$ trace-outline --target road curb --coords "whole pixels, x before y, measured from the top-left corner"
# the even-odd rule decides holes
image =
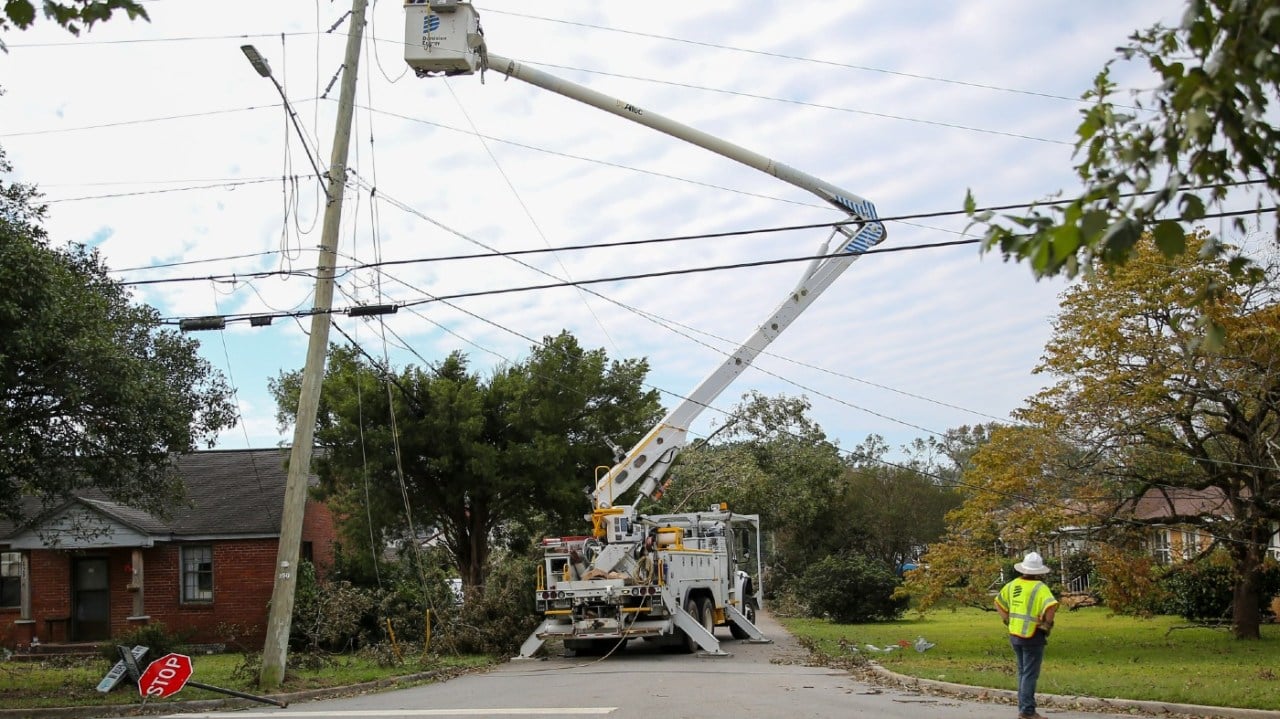
[[[102,717],[121,717],[244,709],[263,705],[254,701],[235,698],[201,700],[140,704],[87,706],[35,709],[0,709],[0,719],[96,719]],[[383,689],[418,683],[443,677],[448,678],[475,670],[446,670],[424,672],[351,685],[279,694],[268,694],[263,696],[292,705],[297,702],[350,696]]]
[[[1040,706],[1108,713],[1166,715],[1197,717],[1220,717],[1226,719],[1280,719],[1280,711],[1223,707],[1116,698],[1106,699],[1102,698],[1038,693],[1037,699]],[[1016,704],[1016,691],[964,685],[897,674],[870,660],[864,668],[879,681],[903,688],[987,701],[1000,698]]]

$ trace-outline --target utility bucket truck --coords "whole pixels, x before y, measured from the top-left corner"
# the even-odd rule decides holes
[[[405,61],[420,77],[465,75],[488,70],[555,92],[735,160],[813,193],[847,215],[819,247],[800,280],[766,321],[628,452],[617,451],[617,463],[596,477],[590,535],[545,538],[534,601],[544,620],[521,647],[520,657],[530,658],[547,639],[558,638],[571,650],[605,649],[635,637],[717,656],[726,656],[714,632],[717,626],[728,626],[734,638],[768,642],[753,623],[762,598],[758,515],[735,514],[721,504],[700,512],[652,515],[637,513],[637,504],[646,497],[660,496],[667,471],[686,444],[689,424],[860,255],[886,237],[873,205],[864,198],[785,165],[625,101],[555,77],[488,51],[475,7],[460,0],[406,0]],[[631,504],[615,502],[639,485]],[[748,566],[754,549],[754,567]]]

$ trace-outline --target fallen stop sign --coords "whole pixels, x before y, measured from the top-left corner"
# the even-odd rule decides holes
[[[151,662],[138,679],[138,688],[141,696],[146,697],[164,698],[176,693],[184,687],[190,678],[193,670],[191,657],[184,655],[171,653]]]

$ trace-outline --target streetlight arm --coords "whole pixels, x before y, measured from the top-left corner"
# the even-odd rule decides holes
[[[324,174],[320,171],[307,143],[306,135],[302,131],[298,118],[290,103],[282,86],[274,77],[268,62],[253,45],[242,45],[241,49],[255,70],[260,76],[270,79],[282,99],[284,107],[298,135],[308,159],[321,186],[325,187]],[[326,195],[328,202],[332,202],[333,198],[328,196],[328,191],[326,187]]]

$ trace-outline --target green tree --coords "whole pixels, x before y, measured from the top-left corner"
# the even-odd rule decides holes
[[[941,437],[917,438],[903,448],[910,457],[909,465],[936,478],[939,483],[954,485],[971,466],[973,456],[989,439],[990,432],[998,425],[989,424],[964,425],[946,430]]]
[[[431,368],[408,367],[396,376],[366,359],[356,348],[332,347],[317,418],[316,443],[324,449],[315,462],[324,489],[348,518],[342,528],[348,549],[378,555],[387,537],[402,537],[413,543],[434,535],[447,547],[466,586],[482,585],[493,540],[532,522],[563,532],[582,532],[594,467],[611,462],[606,437],[623,442],[635,441],[660,415],[656,392],[642,389],[648,363],[642,360],[610,361],[603,350],[585,350],[567,332],[536,345],[525,361],[499,368],[486,380],[469,371],[465,355],[456,352]],[[283,374],[271,383],[281,423],[293,420],[301,373]]]
[[[34,186],[3,181],[12,168],[0,149],[0,516],[19,521],[24,515],[22,496],[40,498],[44,507],[60,501],[73,491],[92,487],[125,504],[159,512],[180,494],[181,484],[170,472],[172,454],[192,451],[202,439],[212,442],[218,431],[234,425],[234,410],[224,378],[196,354],[197,342],[161,326],[156,309],[132,303],[128,290],[109,277],[97,253],[80,245],[53,248],[41,224],[46,211]]]
[[[54,21],[77,37],[82,29],[90,29],[94,24],[107,21],[117,9],[124,11],[130,19],[150,19],[144,7],[137,0],[71,0],[67,3],[53,0],[42,0],[41,8],[45,17]],[[7,32],[15,28],[22,30],[29,28],[36,21],[36,5],[30,0],[5,0],[4,13],[0,17],[0,32]],[[0,40],[0,50],[8,51],[6,45]]]
[[[1231,509],[1226,517],[1191,516],[1163,518],[1162,522],[1206,523],[1231,556],[1236,578],[1233,597],[1233,631],[1238,638],[1258,638],[1262,589],[1261,569],[1273,521],[1280,520],[1280,469],[1275,452],[1280,440],[1280,304],[1276,300],[1280,277],[1269,267],[1258,281],[1234,275],[1223,260],[1197,260],[1207,239],[1198,234],[1185,237],[1188,252],[1169,260],[1150,238],[1136,244],[1132,260],[1123,266],[1093,273],[1064,293],[1062,307],[1040,369],[1057,380],[1031,401],[1024,417],[1042,426],[1055,425],[1058,435],[1086,456],[1092,484],[1120,508],[1152,488],[1220,489]],[[1226,329],[1225,342],[1218,348],[1207,346],[1193,326],[1199,312]],[[1214,301],[1195,306],[1198,288],[1211,285],[1222,288]]]
[[[881,562],[857,553],[828,555],[811,564],[797,582],[797,595],[804,598],[804,604],[813,616],[830,618],[834,622],[847,624],[891,621],[899,618],[907,606],[908,600],[894,592],[900,583],[899,578]]]
[[[807,416],[811,405],[805,397],[770,397],[750,391],[733,410],[709,443],[685,451],[670,474],[672,481],[659,506],[660,511],[693,511],[725,501],[733,511],[761,515],[762,530],[774,539],[769,565],[771,584],[784,583],[802,574],[809,563],[825,555],[821,548],[832,542],[833,506],[843,468],[838,450],[827,438],[820,426]]]
[[[1084,186],[1079,198],[1041,207],[1027,214],[998,217],[989,212],[976,213],[972,195],[966,198],[966,208],[985,229],[985,247],[999,247],[1005,256],[1028,261],[1037,276],[1074,275],[1099,261],[1117,265],[1129,257],[1144,232],[1150,232],[1165,259],[1185,252],[1184,238],[1192,225],[1222,204],[1229,194],[1256,196],[1260,214],[1280,197],[1280,132],[1274,124],[1280,76],[1280,8],[1271,0],[1190,0],[1178,27],[1155,26],[1134,34],[1097,76],[1085,99],[1092,101],[1077,130],[1076,172]],[[1111,69],[1120,61],[1142,61],[1160,80],[1151,94],[1137,93],[1128,104],[1118,101]],[[1208,257],[1216,256],[1222,248],[1212,241],[1199,247]],[[1230,269],[1240,272],[1249,263],[1237,256]],[[1243,233],[1245,217],[1236,217],[1234,224]],[[1207,299],[1216,287],[1197,288]]]
[[[892,572],[906,562],[917,558],[922,549],[944,535],[946,514],[960,504],[960,496],[951,485],[940,483],[936,468],[918,468],[910,463],[903,464],[886,461],[888,448],[877,435],[868,438],[855,451],[843,478],[837,506],[841,508],[832,531],[843,536],[841,551],[852,550],[873,559]]]
[[[1052,424],[1028,422],[1024,425],[990,425],[988,440],[975,451],[960,481],[961,504],[946,515],[946,534],[942,540],[931,544],[923,559],[926,570],[909,573],[905,588],[916,600],[921,611],[945,598],[985,609],[991,609],[990,587],[999,582],[1006,556],[1011,552],[1044,548],[1063,526],[1078,526],[1086,519],[1088,504],[1081,495],[1077,469],[1077,451],[1060,436],[1060,428]]]

